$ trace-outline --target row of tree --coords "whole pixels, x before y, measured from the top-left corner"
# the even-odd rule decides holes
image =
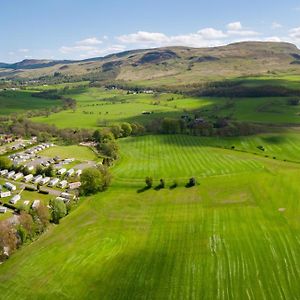
[[[66,204],[62,201],[54,199],[50,201],[49,206],[47,206],[41,203],[39,206],[34,209],[31,209],[27,212],[25,209],[21,211],[17,222],[13,222],[10,220],[5,220],[0,222],[0,261],[4,260],[14,252],[19,247],[24,244],[32,241],[45,231],[51,222],[57,224],[59,223],[60,219],[67,215],[72,206]]]

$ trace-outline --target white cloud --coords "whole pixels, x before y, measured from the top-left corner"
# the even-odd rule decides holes
[[[229,23],[227,26],[227,29],[231,31],[243,30],[241,29],[243,28],[241,22],[231,22],[233,23]]]
[[[280,23],[276,22],[273,22],[271,26],[272,29],[278,29],[283,27]]]
[[[293,39],[300,39],[300,27],[296,27],[298,28],[292,28],[289,32],[289,37],[291,37]]]
[[[93,46],[97,45],[102,44],[102,41],[96,38],[97,37],[92,37],[90,38],[89,38],[76,42],[77,45],[88,46]]]
[[[221,39],[227,37],[227,35],[220,30],[217,30],[213,28],[206,28],[199,30],[198,33],[204,39],[210,40],[217,39]]]
[[[125,44],[132,44],[138,47],[149,47],[170,46],[174,45],[181,46],[204,47],[212,46],[216,46],[225,44],[237,38],[241,38],[245,40],[258,37],[260,33],[248,29],[244,29],[241,22],[235,22],[227,25],[228,30],[224,31],[213,28],[204,28],[199,30],[195,33],[191,33],[180,35],[171,35],[169,36],[163,33],[159,32],[154,32],[138,31],[138,32],[120,36],[116,38],[120,43]]]
[[[267,37],[263,40],[265,41],[270,42],[283,42],[283,41],[280,37],[276,36],[272,36],[271,37]]]
[[[29,52],[29,49],[24,48],[17,50],[22,53],[26,53]]]
[[[136,33],[134,33],[126,35],[122,35],[117,38],[120,42],[128,44],[143,43],[163,43],[167,41],[169,39],[168,38],[165,34],[152,32],[139,31]]]

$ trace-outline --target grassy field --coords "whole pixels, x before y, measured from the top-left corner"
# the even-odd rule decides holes
[[[299,165],[213,147],[217,140],[178,136],[148,136],[134,139],[125,139],[121,141],[122,159],[114,169],[114,185],[107,192],[82,200],[80,207],[63,220],[59,226],[53,226],[36,242],[20,250],[4,264],[0,266],[0,299],[175,299],[297,299],[300,292],[298,281],[300,273],[300,223],[299,219],[300,207]],[[179,187],[172,189],[168,188],[172,182],[167,179],[167,187],[159,191],[154,189],[138,192],[144,185],[142,181],[145,175],[151,175],[157,179],[164,177],[179,179]],[[201,185],[191,188],[184,188],[181,178],[196,175]],[[242,138],[239,143],[246,147]]]
[[[0,115],[5,115],[15,113],[20,113],[25,112],[31,110],[35,110],[49,108],[55,106],[57,106],[61,104],[60,100],[47,99],[35,97],[32,97],[32,91],[0,91]]]
[[[252,155],[248,155],[243,153],[236,153],[232,151],[211,147],[210,144],[216,143],[216,139],[203,139],[199,137],[194,137],[179,135],[173,136],[165,135],[159,136],[147,136],[143,137],[122,139],[120,143],[122,151],[120,160],[113,170],[118,180],[127,181],[127,180],[136,181],[143,180],[147,176],[151,176],[158,181],[161,178],[170,180],[177,179],[187,180],[188,176],[209,176],[230,174],[254,171],[260,171],[264,168],[263,164]]]
[[[77,103],[77,111],[64,111],[45,117],[44,116],[33,118],[33,120],[42,123],[53,124],[60,128],[70,127],[71,128],[89,128],[94,129],[100,126],[105,126],[122,122],[138,122],[144,124],[149,123],[151,120],[166,117],[171,117],[178,118],[183,114],[189,113],[192,115],[196,113],[208,119],[215,119],[216,116],[223,117],[228,117],[236,121],[266,123],[281,124],[295,124],[300,123],[300,106],[292,106],[288,104],[288,98],[281,97],[265,98],[234,98],[230,99],[222,98],[209,98],[205,97],[199,98],[165,93],[160,95],[144,94],[127,94],[125,91],[115,90],[110,91],[97,88],[74,88],[67,91],[67,96],[76,99]],[[143,110],[153,112],[151,115],[142,115]]]
[[[77,100],[77,109],[75,112],[71,111],[63,111],[59,113],[53,114],[48,117],[39,117],[32,119],[38,122],[53,124],[60,128],[68,127],[75,128],[97,128],[101,124],[106,125],[123,122],[139,122],[143,124],[147,123],[152,120],[164,117],[179,117],[186,112],[192,112],[219,103],[224,103],[224,99],[190,98],[172,94],[162,94],[159,96],[148,94],[127,94],[127,92],[115,90],[111,91],[95,88],[82,88],[68,91],[68,96]],[[143,110],[153,112],[151,115],[142,115]]]
[[[40,152],[40,155],[48,157],[53,157],[58,156],[63,159],[68,158],[73,158],[76,160],[80,161],[93,160],[97,160],[97,157],[93,151],[87,147],[74,145],[70,145],[72,146],[55,146],[44,150]]]

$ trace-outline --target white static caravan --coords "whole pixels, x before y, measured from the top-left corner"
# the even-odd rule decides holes
[[[68,184],[69,183],[65,180],[62,180],[58,185],[58,187],[62,188],[66,188]]]
[[[64,193],[61,193],[60,197],[65,198],[69,200],[71,199],[75,199],[75,196],[72,194],[67,193],[63,192]]]
[[[0,213],[6,213],[7,212],[7,208],[3,206],[0,206]]]
[[[15,205],[21,198],[21,196],[20,195],[16,195],[12,197],[10,201],[10,203]]]
[[[59,183],[59,179],[58,178],[53,178],[49,183],[48,185],[49,187],[53,187],[57,185]]]
[[[11,196],[11,192],[9,191],[5,191],[7,192],[0,192],[0,198],[4,198],[9,197]]]
[[[81,186],[81,182],[74,182],[69,184],[69,189],[76,189],[80,187]]]
[[[62,174],[66,173],[67,170],[65,168],[61,168],[61,169],[57,171],[58,176],[59,175],[64,175]]]
[[[37,176],[33,178],[33,182],[34,184],[38,184],[43,178],[43,176],[41,175],[37,175]]]
[[[15,191],[16,190],[16,186],[9,182],[6,182],[4,185],[4,187],[10,191]]]
[[[50,177],[47,177],[43,178],[40,182],[40,184],[44,185],[48,183],[50,181]]]
[[[74,174],[75,170],[73,169],[69,169],[66,174],[68,177],[72,176]]]
[[[22,179],[20,178],[24,177],[23,173],[20,172],[16,174],[11,178],[16,181],[17,180]]]
[[[28,174],[30,175],[26,175],[23,179],[24,182],[28,182],[32,180],[33,178],[33,174]]]
[[[32,208],[35,209],[40,205],[40,200],[34,200],[33,205],[32,203]]]
[[[11,171],[7,173],[6,176],[9,180],[11,178],[15,175],[15,171]]]
[[[60,197],[56,197],[56,200],[62,201],[66,203],[69,202],[69,199],[64,198],[59,196]]]
[[[82,170],[80,169],[75,172],[76,176],[79,176],[77,177],[81,176],[82,172]]]
[[[6,169],[0,171],[0,176],[3,176],[7,174],[8,172],[8,170]]]

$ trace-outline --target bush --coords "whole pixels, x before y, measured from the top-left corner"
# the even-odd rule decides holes
[[[189,181],[186,186],[188,187],[192,187],[196,185],[197,181],[196,183],[196,179],[197,178],[193,177],[189,179]]]

